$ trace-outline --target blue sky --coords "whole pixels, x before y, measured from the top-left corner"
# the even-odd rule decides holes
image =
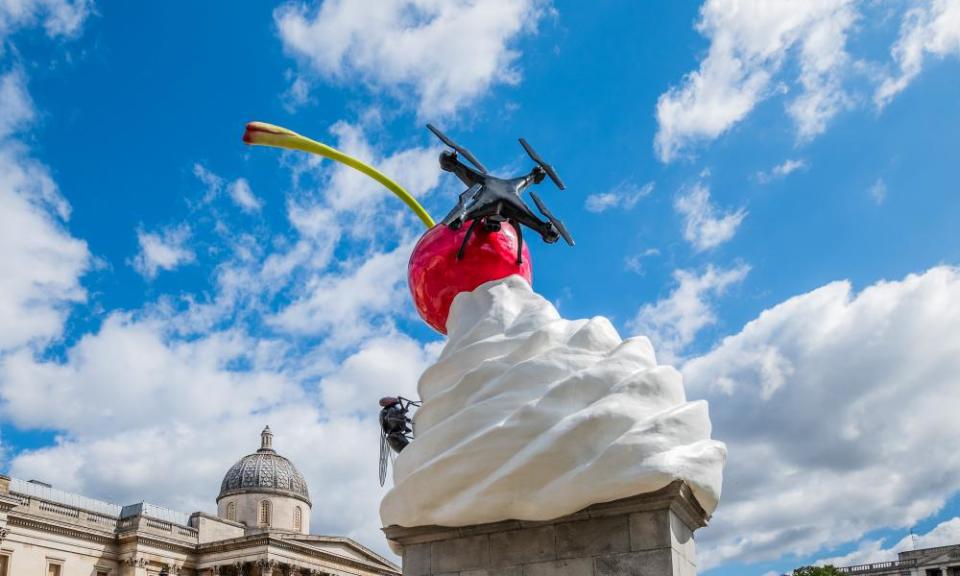
[[[451,2],[197,3],[101,3],[31,0],[0,10],[0,307],[0,470],[121,503],[143,499],[179,509],[210,509],[223,470],[255,444],[261,426],[272,424],[279,448],[302,468],[314,493],[316,530],[353,536],[379,549],[373,401],[388,392],[415,392],[416,379],[443,342],[419,322],[406,294],[404,266],[419,225],[387,192],[340,168],[292,154],[244,147],[239,136],[250,119],[280,124],[362,156],[410,188],[436,217],[446,211],[460,188],[437,170],[438,145],[422,126],[432,120],[500,172],[529,168],[516,138],[523,135],[557,168],[568,186],[564,193],[545,186],[541,194],[578,239],[576,248],[532,242],[535,287],[570,317],[608,315],[623,332],[649,335],[663,360],[682,367],[690,397],[710,400],[716,436],[730,446],[724,496],[710,528],[697,535],[701,565],[709,575],[764,574],[831,557],[844,564],[889,559],[912,526],[930,546],[960,538],[958,487],[960,300],[956,134],[960,133],[960,1],[594,2],[500,0],[456,6]]]

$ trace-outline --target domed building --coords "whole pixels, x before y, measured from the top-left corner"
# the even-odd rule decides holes
[[[309,535],[309,519],[312,506],[306,482],[303,476],[290,461],[277,453],[272,447],[273,435],[268,425],[261,434],[261,447],[256,452],[243,457],[229,469],[223,480],[217,501],[219,517],[239,522],[248,527],[271,528]]]
[[[268,426],[261,433],[260,448],[237,461],[225,474],[216,501],[218,514],[178,512],[144,502],[122,506],[55,489],[46,483],[0,476],[0,576],[40,575],[61,576],[400,576],[400,569],[390,561],[349,538],[310,534],[311,499],[305,479],[292,462],[273,450],[273,434]],[[186,481],[187,472],[173,475],[174,481]]]

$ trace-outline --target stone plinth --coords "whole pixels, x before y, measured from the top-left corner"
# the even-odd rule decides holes
[[[706,525],[707,516],[685,483],[675,482],[656,492],[591,506],[571,515],[543,522],[509,521],[455,528],[434,526],[410,527],[391,526],[384,529],[387,538],[402,551],[404,576],[697,576],[693,531]]]

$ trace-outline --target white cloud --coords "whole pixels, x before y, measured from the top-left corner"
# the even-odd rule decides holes
[[[330,346],[344,346],[369,336],[375,325],[391,312],[401,307],[406,296],[406,262],[413,245],[404,243],[391,252],[373,254],[361,262],[354,262],[354,267],[339,274],[329,274],[312,278],[304,288],[301,296],[270,319],[273,326],[295,334],[310,335],[326,335],[325,343]]]
[[[759,182],[764,184],[779,179],[784,178],[797,171],[806,169],[810,166],[807,161],[803,159],[788,159],[768,171],[763,171],[757,172],[756,177]]]
[[[208,203],[218,196],[222,189],[224,184],[223,178],[211,171],[203,165],[199,163],[195,163],[193,167],[193,174],[206,188],[206,192],[203,198],[204,203]]]
[[[644,269],[643,260],[649,257],[658,256],[660,253],[659,249],[655,248],[649,248],[638,253],[629,255],[624,258],[624,267],[628,270],[635,273],[643,275],[645,271]]]
[[[600,213],[612,208],[621,207],[627,210],[632,209],[643,198],[649,195],[654,190],[654,182],[649,182],[641,186],[631,181],[627,181],[620,184],[609,192],[589,195],[585,201],[585,207],[589,212]]]
[[[891,50],[891,54],[898,68],[897,73],[885,77],[874,94],[874,101],[878,108],[884,107],[914,79],[919,75],[928,56],[943,58],[951,55],[960,57],[960,0],[925,0],[920,2],[913,3],[903,16],[899,36]]]
[[[747,214],[746,210],[741,208],[733,212],[721,212],[710,200],[710,189],[701,182],[689,187],[677,196],[674,203],[674,209],[684,218],[684,238],[698,251],[704,251],[712,249],[730,240],[735,234],[739,226]]]
[[[632,332],[650,337],[662,362],[671,362],[691,343],[702,329],[715,323],[717,319],[712,306],[712,300],[724,294],[728,288],[741,282],[749,272],[749,267],[743,264],[729,269],[719,269],[711,265],[701,274],[683,270],[674,271],[674,278],[677,285],[667,298],[642,306],[635,317],[627,325]]]
[[[960,437],[960,421],[955,414],[960,398],[960,270],[941,266],[895,282],[878,282],[855,295],[848,282],[836,282],[790,299],[767,310],[707,354],[686,363],[682,369],[690,396],[709,399],[715,436],[729,444],[723,499],[710,527],[697,536],[700,555],[710,566],[732,561],[750,563],[789,554],[805,555],[857,539],[878,528],[907,527],[937,511],[955,490],[960,455],[946,438]]]
[[[697,30],[710,40],[710,46],[698,69],[686,75],[680,85],[661,95],[657,104],[658,131],[655,138],[656,151],[662,162],[670,162],[696,142],[715,139],[747,116],[759,102],[773,93],[772,83],[786,60],[794,54],[798,60],[800,93],[788,105],[788,112],[794,120],[799,138],[808,139],[823,131],[828,121],[847,104],[848,98],[842,86],[842,77],[851,62],[846,49],[847,33],[857,18],[852,0],[811,0],[800,2],[788,0],[707,0],[701,8]]]
[[[227,367],[238,359],[255,360],[258,343],[236,331],[214,333],[196,340],[182,341],[171,339],[163,317],[136,318],[116,312],[107,318],[97,333],[85,335],[69,350],[66,363],[38,362],[28,350],[8,356],[0,365],[0,379],[7,418],[19,426],[46,427],[55,422],[58,428],[70,434],[110,435],[113,431],[143,426],[143,414],[135,407],[150,406],[151,412],[163,413],[186,422],[247,414],[280,398],[295,399],[298,391],[282,376],[232,370]]]
[[[262,206],[262,202],[253,192],[248,182],[245,178],[238,178],[229,184],[227,190],[231,198],[240,208],[246,212],[255,212],[260,210]]]
[[[33,120],[35,113],[33,103],[26,89],[26,81],[24,75],[20,70],[15,69],[0,77],[0,118],[0,141],[5,140],[26,126]]]
[[[195,163],[192,170],[193,174],[206,190],[202,199],[202,204],[209,204],[215,201],[224,190],[235,205],[245,212],[250,213],[259,211],[263,204],[262,200],[254,194],[248,180],[244,178],[238,178],[228,183],[223,177],[215,173],[200,163]]]
[[[288,3],[276,11],[275,20],[285,49],[302,60],[323,77],[341,82],[365,81],[375,88],[386,88],[397,94],[412,93],[418,103],[418,112],[424,117],[446,116],[480,97],[496,84],[516,84],[521,76],[516,64],[520,52],[510,46],[523,34],[532,32],[547,9],[540,0],[495,0],[480,2],[397,0],[325,0],[316,9],[297,3]]]
[[[60,194],[46,166],[31,158],[23,145],[12,137],[16,132],[26,129],[34,115],[33,105],[26,91],[24,75],[17,70],[0,77],[0,254],[0,327],[0,353],[30,343],[41,345],[59,336],[71,304],[85,300],[87,294],[78,281],[90,266],[91,257],[85,243],[71,236],[64,226],[70,211],[69,205]]]
[[[155,278],[160,270],[171,271],[183,264],[195,261],[195,252],[184,246],[190,237],[190,228],[185,225],[166,229],[156,233],[152,233],[138,230],[137,234],[140,251],[132,261],[132,265],[140,274],[149,279]]]
[[[18,28],[33,26],[38,24],[42,25],[49,37],[64,36],[72,36],[78,33],[84,21],[92,12],[92,2],[85,0],[13,0],[0,2],[0,40]]]
[[[867,100],[855,79],[865,79],[876,107],[882,109],[918,76],[929,58],[960,57],[960,0],[926,0],[898,3],[885,8],[901,18],[899,36],[890,49],[894,69],[871,77],[864,72],[881,68],[878,63],[851,57],[846,42],[852,34],[866,35],[887,19],[861,16],[861,11],[878,10],[877,4],[850,0],[812,0],[801,2],[786,0],[704,0],[696,29],[711,42],[697,69],[688,73],[680,83],[661,95],[657,104],[658,131],[653,145],[661,161],[670,162],[687,153],[695,144],[719,137],[748,116],[758,103],[775,94],[791,94],[785,108],[794,123],[799,142],[807,141],[825,131],[829,122],[840,112]]]
[[[424,347],[419,343],[399,333],[371,339],[363,344],[363,348],[350,356],[339,365],[336,372],[324,378],[319,387],[324,413],[331,417],[355,416],[365,414],[370,415],[372,403],[382,397],[399,395],[409,398],[418,398],[416,385],[421,374],[440,352],[434,347]]]
[[[877,205],[883,204],[886,198],[887,192],[887,187],[885,182],[882,178],[878,178],[869,188],[869,193],[871,197]]]
[[[310,82],[301,75],[288,73],[287,78],[290,82],[288,89],[284,92],[282,99],[284,107],[288,112],[293,113],[299,108],[311,101],[310,92]]]
[[[585,201],[585,207],[589,212],[600,213],[605,211],[608,209],[616,207],[619,203],[620,199],[616,194],[609,192],[605,193],[590,194]]]

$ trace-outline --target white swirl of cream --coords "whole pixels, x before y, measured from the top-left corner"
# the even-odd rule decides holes
[[[715,508],[720,494],[726,446],[710,438],[711,428],[706,401],[687,402],[680,373],[671,366],[658,366],[649,339],[640,337],[622,340],[606,317],[572,321],[561,318],[556,309],[516,275],[456,296],[448,320],[449,340],[437,361],[420,377],[419,391],[423,404],[414,418],[415,440],[394,460],[394,486],[380,503],[383,526],[461,526],[505,520],[547,520],[573,513],[589,505],[655,491],[678,479],[688,482],[702,507],[710,514]]]

